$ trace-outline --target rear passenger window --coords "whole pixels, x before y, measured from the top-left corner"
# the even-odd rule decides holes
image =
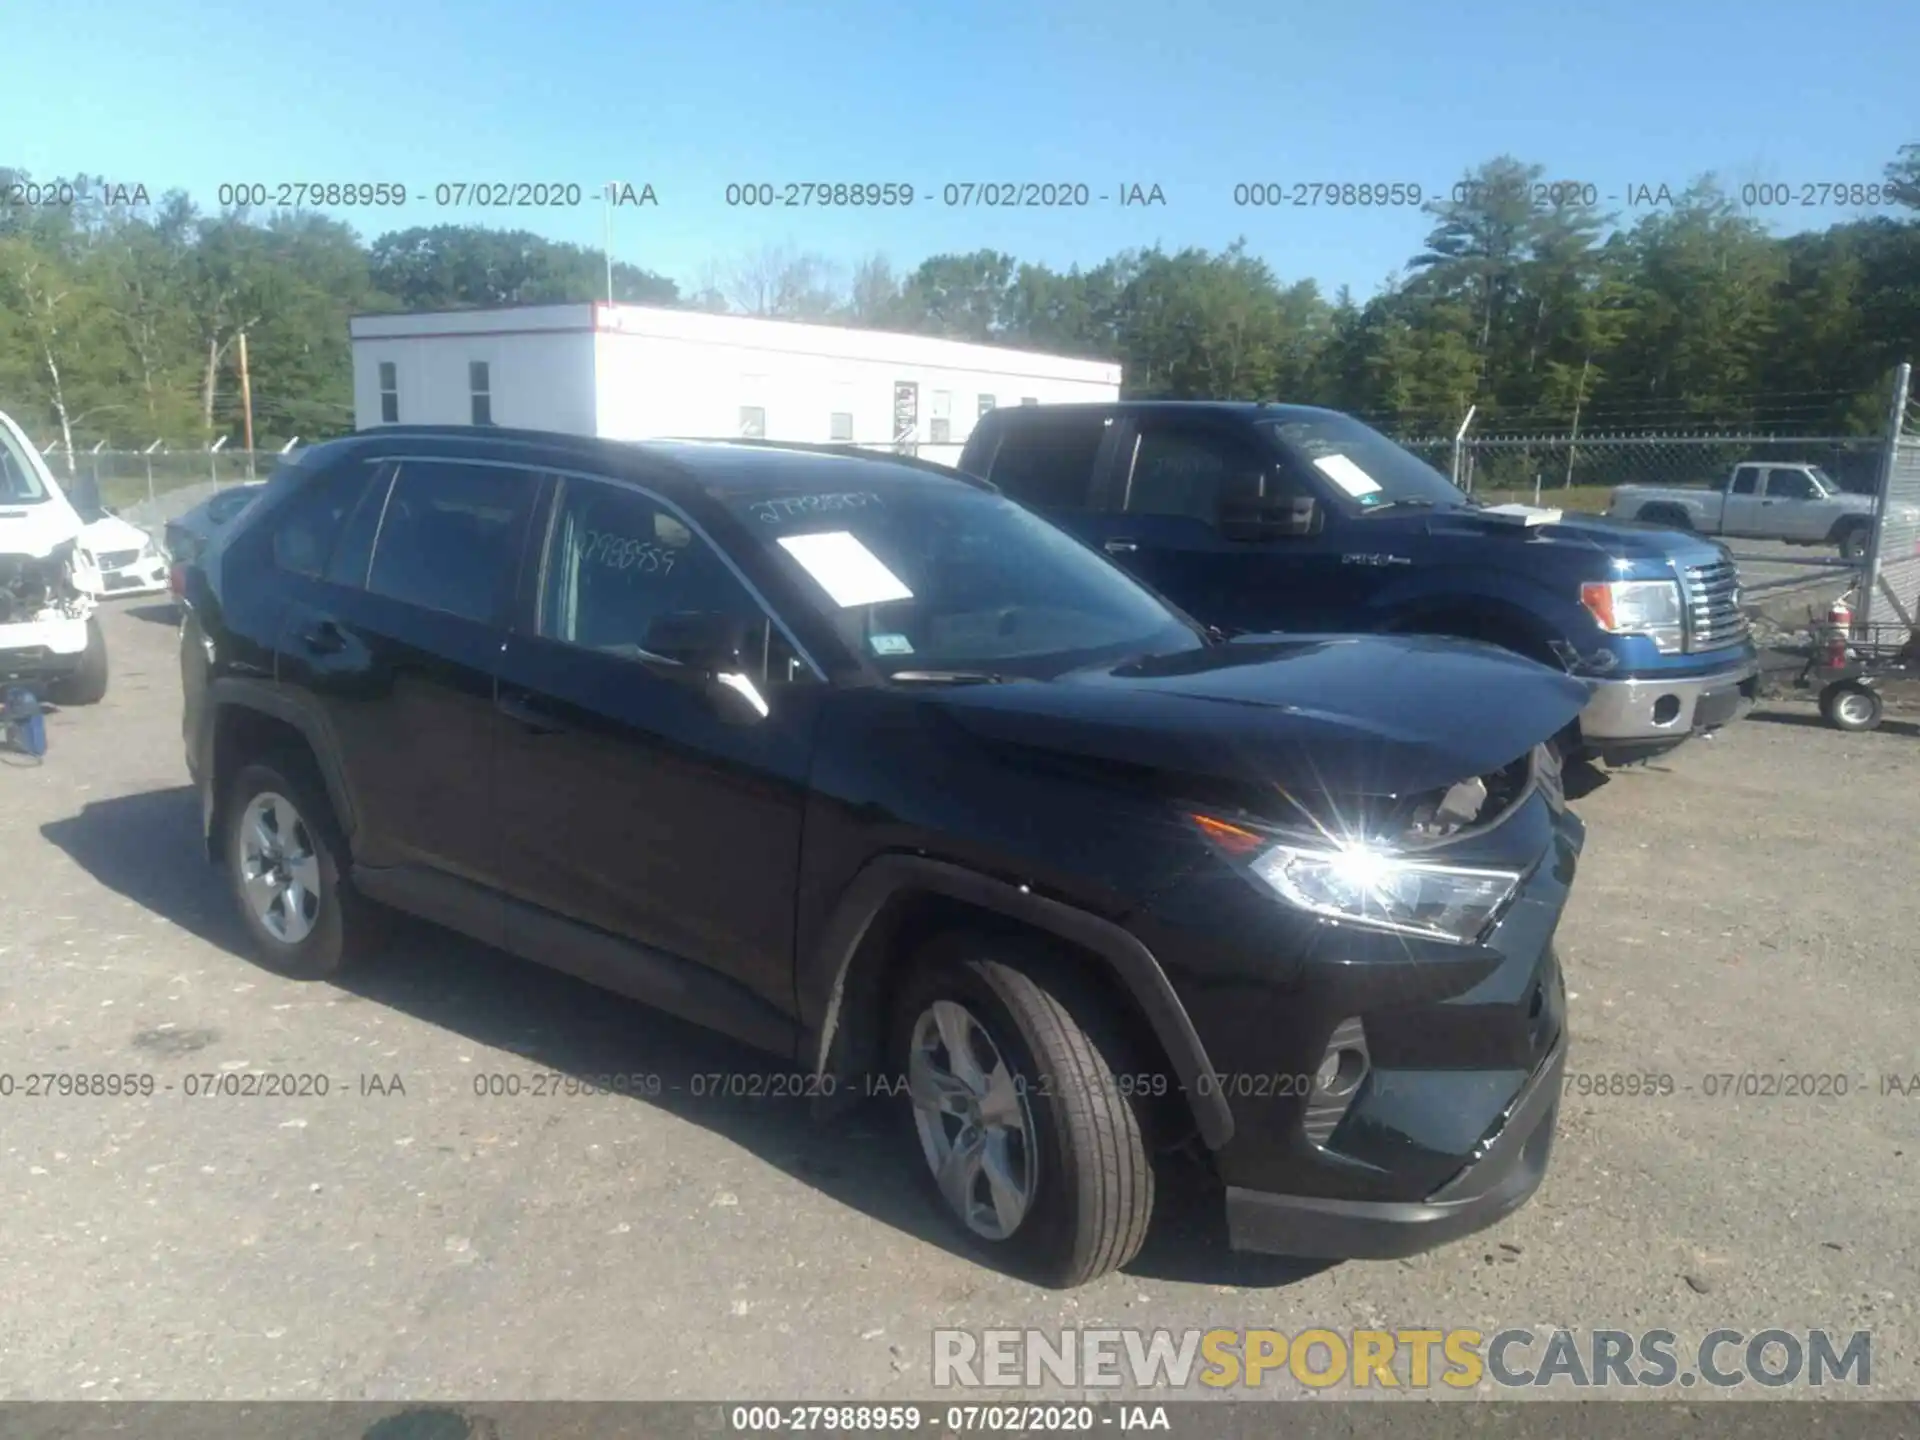
[[[335,542],[326,570],[326,579],[332,583],[357,589],[366,587],[373,548],[396,468],[390,463],[382,462],[377,468],[377,476],[362,492],[354,508],[347,517]]]
[[[1759,470],[1753,467],[1745,467],[1736,472],[1731,489],[1732,493],[1740,495],[1750,495],[1756,493]]]
[[[503,607],[515,574],[522,535],[538,479],[530,472],[450,461],[402,461],[387,498],[366,584],[371,592],[420,607],[481,622],[493,620]]]
[[[1089,505],[1096,460],[1106,429],[1106,417],[1098,412],[1024,417],[1006,426],[985,478],[1017,501],[1034,508],[1083,509]]]
[[[374,468],[364,462],[353,462],[312,480],[301,493],[289,500],[273,528],[272,551],[275,565],[284,571],[318,578],[325,571],[330,554],[344,522],[372,481]]]

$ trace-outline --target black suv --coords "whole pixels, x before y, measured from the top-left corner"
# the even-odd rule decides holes
[[[1548,745],[1586,698],[1580,682],[1489,646],[1423,637],[1220,638],[988,484],[894,456],[751,443],[619,442],[504,430],[387,427],[311,448],[208,548],[184,576],[184,734],[211,857],[224,867],[264,964],[291,975],[331,975],[390,906],[655,1004],[780,1057],[817,1097],[900,1089],[936,1194],[1000,1262],[1049,1284],[1076,1285],[1129,1261],[1147,1233],[1158,1150],[1208,1153],[1238,1248],[1320,1257],[1401,1256],[1487,1225],[1524,1202],[1544,1173],[1562,1085],[1564,992],[1552,945],[1584,832],[1564,805]]]

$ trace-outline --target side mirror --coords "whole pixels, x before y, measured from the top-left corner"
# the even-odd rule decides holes
[[[1317,499],[1310,495],[1284,500],[1254,499],[1228,501],[1222,505],[1217,521],[1219,533],[1229,540],[1255,542],[1281,538],[1301,538],[1317,534],[1323,526],[1324,515]]]
[[[652,666],[656,672],[703,690],[725,719],[744,722],[766,718],[770,707],[750,675],[755,666],[750,664],[752,624],[738,616],[711,612],[685,612],[661,616],[650,625],[640,646],[665,663]]]

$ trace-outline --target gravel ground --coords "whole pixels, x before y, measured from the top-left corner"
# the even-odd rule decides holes
[[[702,1032],[461,940],[409,926],[383,962],[346,987],[283,981],[242,959],[226,896],[197,851],[197,807],[181,759],[175,637],[167,606],[145,602],[107,612],[115,682],[104,705],[54,716],[46,764],[0,770],[0,1071],[150,1074],[151,1098],[0,1098],[0,1398],[909,1398],[930,1395],[934,1327],[1572,1327],[1669,1328],[1690,1344],[1715,1328],[1872,1330],[1875,1397],[1920,1398],[1914,1343],[1920,1264],[1909,1192],[1920,1147],[1920,1098],[1885,1094],[1881,1075],[1920,1072],[1914,1024],[1920,889],[1903,876],[1920,829],[1920,723],[1902,716],[1864,737],[1821,728],[1806,705],[1779,705],[1656,766],[1618,774],[1578,802],[1591,843],[1562,936],[1578,1074],[1666,1073],[1675,1093],[1651,1100],[1569,1091],[1553,1167],[1535,1201],[1493,1232],[1410,1261],[1313,1268],[1228,1254],[1208,1206],[1174,1193],[1146,1254],[1128,1272],[1067,1295],[1026,1287],[967,1258],[923,1202],[888,1112],[810,1127],[791,1104],[691,1098],[480,1098],[474,1078],[488,1074],[764,1071],[764,1062]],[[188,1076],[264,1070],[329,1077],[325,1098],[186,1098]],[[1845,1098],[1708,1098],[1710,1073],[1845,1075]]]

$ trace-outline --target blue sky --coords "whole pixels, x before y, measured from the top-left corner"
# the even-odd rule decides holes
[[[1211,5],[977,0],[945,5],[717,0],[678,6],[593,0],[568,5],[449,0],[154,4],[147,0],[12,0],[0,110],[0,160],[45,177],[84,169],[157,191],[180,185],[211,209],[222,182],[399,182],[421,201],[397,210],[334,211],[368,236],[412,224],[496,222],[598,246],[606,223],[597,197],[574,209],[481,210],[435,206],[435,185],[462,182],[652,183],[660,205],[616,217],[615,255],[689,283],[762,247],[782,244],[847,263],[880,251],[904,269],[933,252],[992,247],[1064,268],[1138,245],[1219,247],[1240,236],[1282,276],[1369,294],[1418,248],[1429,222],[1416,209],[1239,208],[1232,199],[1238,182],[1405,182],[1438,189],[1503,151],[1595,188],[1629,218],[1629,187],[1674,187],[1711,170],[1731,186],[1876,181],[1901,142],[1920,139],[1920,8],[1910,0],[1601,0],[1597,3],[1503,0],[1463,7],[1374,0],[1308,6],[1221,0]],[[729,208],[726,185],[748,181],[907,182],[919,193],[912,207],[887,211]],[[947,183],[1084,182],[1094,196],[1158,184],[1165,205],[1050,210],[951,208],[940,202]],[[1827,223],[1859,210],[1792,206],[1772,213],[1783,230]]]

